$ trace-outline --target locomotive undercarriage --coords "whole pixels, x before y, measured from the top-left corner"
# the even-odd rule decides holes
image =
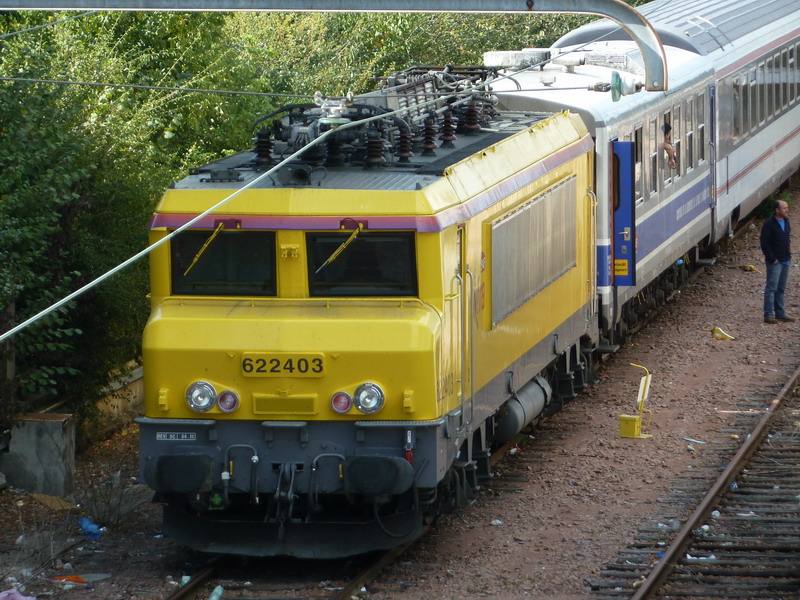
[[[431,523],[439,513],[471,501],[473,489],[477,487],[478,462],[483,462],[482,471],[488,475],[488,451],[475,448],[475,457],[462,461],[447,452],[456,452],[448,436],[456,437],[457,414],[432,422],[409,422],[400,426],[375,423],[355,423],[346,436],[356,444],[334,437],[342,432],[321,424],[264,422],[260,423],[197,421],[138,418],[143,438],[149,440],[142,453],[144,480],[156,490],[155,501],[164,504],[164,531],[182,544],[201,551],[253,555],[287,555],[309,558],[324,558],[394,547],[419,536],[424,523]],[[238,443],[236,439],[249,439],[249,444]]]
[[[455,463],[436,488],[415,488],[397,496],[347,498],[330,494],[316,501],[315,510],[307,510],[311,504],[307,494],[297,495],[291,503],[276,500],[272,494],[260,495],[258,504],[254,504],[249,494],[234,494],[227,510],[207,511],[207,496],[169,494],[156,499],[164,502],[164,532],[189,547],[206,552],[260,556],[286,555],[303,558],[325,559],[391,548],[418,538],[425,526],[431,524],[440,515],[456,507],[471,504],[479,482],[476,466]]]

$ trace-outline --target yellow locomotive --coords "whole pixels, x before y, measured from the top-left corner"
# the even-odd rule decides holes
[[[501,113],[480,86],[497,73],[481,68],[411,69],[392,77],[380,91],[343,101],[288,106],[264,118],[253,149],[196,169],[166,192],[151,221],[151,243],[172,236],[151,254],[152,312],[144,334],[145,414],[140,419],[142,476],[164,504],[165,532],[181,543],[203,551],[267,556],[333,557],[395,546],[418,536],[424,523],[451,505],[467,503],[487,471],[490,449],[508,440],[588,377],[584,352],[597,340],[592,140],[579,117],[568,113]],[[186,228],[187,224],[233,194],[233,198]]]

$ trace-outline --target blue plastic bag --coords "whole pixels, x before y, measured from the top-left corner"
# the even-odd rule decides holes
[[[85,537],[90,540],[99,540],[102,536],[102,532],[100,527],[92,522],[90,519],[85,517],[80,519],[77,523]]]

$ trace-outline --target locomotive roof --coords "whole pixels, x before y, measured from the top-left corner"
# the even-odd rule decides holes
[[[285,180],[279,171],[251,186],[256,189],[275,188],[320,187],[328,189],[411,191],[420,189],[440,178],[446,169],[464,159],[509,137],[554,114],[540,112],[536,113],[504,113],[492,123],[491,127],[482,129],[474,135],[458,134],[452,148],[439,147],[435,151],[435,155],[426,156],[418,152],[405,164],[395,161],[384,166],[366,169],[361,165],[326,166],[310,164],[312,182],[304,184]],[[174,184],[172,190],[207,190],[234,189],[245,186],[264,173],[266,168],[255,168],[253,151],[246,151],[220,159],[202,167],[191,170],[189,176]],[[306,163],[295,161],[282,168],[295,168]]]
[[[653,26],[664,44],[681,48],[703,55],[707,55],[728,45],[781,18],[791,15],[797,11],[798,5],[797,0],[658,0],[636,7]],[[555,47],[561,47],[581,44],[596,40],[629,40],[630,36],[615,23],[606,18],[571,31],[556,42]]]

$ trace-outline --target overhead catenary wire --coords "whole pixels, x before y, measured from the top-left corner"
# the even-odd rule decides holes
[[[142,84],[125,84],[100,82],[48,79],[13,77],[0,77],[0,81],[23,83],[34,83],[56,85],[70,85],[119,89],[133,89],[149,91],[166,91],[228,95],[244,95],[266,97],[301,98],[313,98],[311,94],[296,94],[269,92],[262,92],[243,90],[221,90],[217,89],[146,85]],[[476,89],[480,89],[492,83],[506,79],[514,80],[519,74],[541,67],[552,59],[544,59],[512,73],[498,76],[486,83],[475,85]],[[26,31],[30,31],[76,18],[89,15],[100,11],[91,11],[82,14],[25,30],[4,35],[0,39]],[[588,46],[610,35],[616,30],[613,29],[584,44],[565,53],[568,54],[581,51]],[[552,91],[559,90],[585,89],[577,87],[552,87]],[[388,93],[385,98],[400,97]],[[517,89],[518,92],[534,91],[525,89]]]
[[[0,35],[0,40],[6,39],[18,35],[42,29],[48,27],[95,14],[101,11],[97,10],[93,10],[54,21],[31,27],[21,30]]]
[[[191,93],[201,93],[227,95],[247,95],[268,97],[311,98],[311,95],[263,92],[240,90],[227,90],[147,85],[137,84],[120,84],[97,82],[27,78],[11,77],[0,77],[0,81],[60,85],[72,85],[94,87],[100,87],[116,89],[134,89],[152,91],[171,91]]]
[[[146,85],[142,84],[125,84],[101,82],[50,79],[11,77],[0,77],[0,81],[57,85],[70,85],[119,89],[132,89],[150,91],[170,91],[192,93],[201,93],[227,95],[245,95],[267,97],[306,98],[313,98],[312,94],[296,94],[269,92],[262,92],[243,90],[221,90],[217,89]],[[499,75],[489,82],[475,85],[476,89],[480,89],[492,83],[506,79],[514,80],[519,74],[542,67],[552,59],[546,59],[509,74]],[[579,52],[589,45],[601,40],[611,34],[614,29],[590,41],[563,54]],[[555,87],[551,90],[561,90],[582,89],[584,88],[569,88]],[[400,97],[388,93],[385,98]],[[92,11],[74,17],[83,16],[99,11]],[[533,91],[519,88],[518,92]],[[43,25],[31,29],[36,29],[45,26]],[[55,24],[62,21],[56,21],[50,24]]]

